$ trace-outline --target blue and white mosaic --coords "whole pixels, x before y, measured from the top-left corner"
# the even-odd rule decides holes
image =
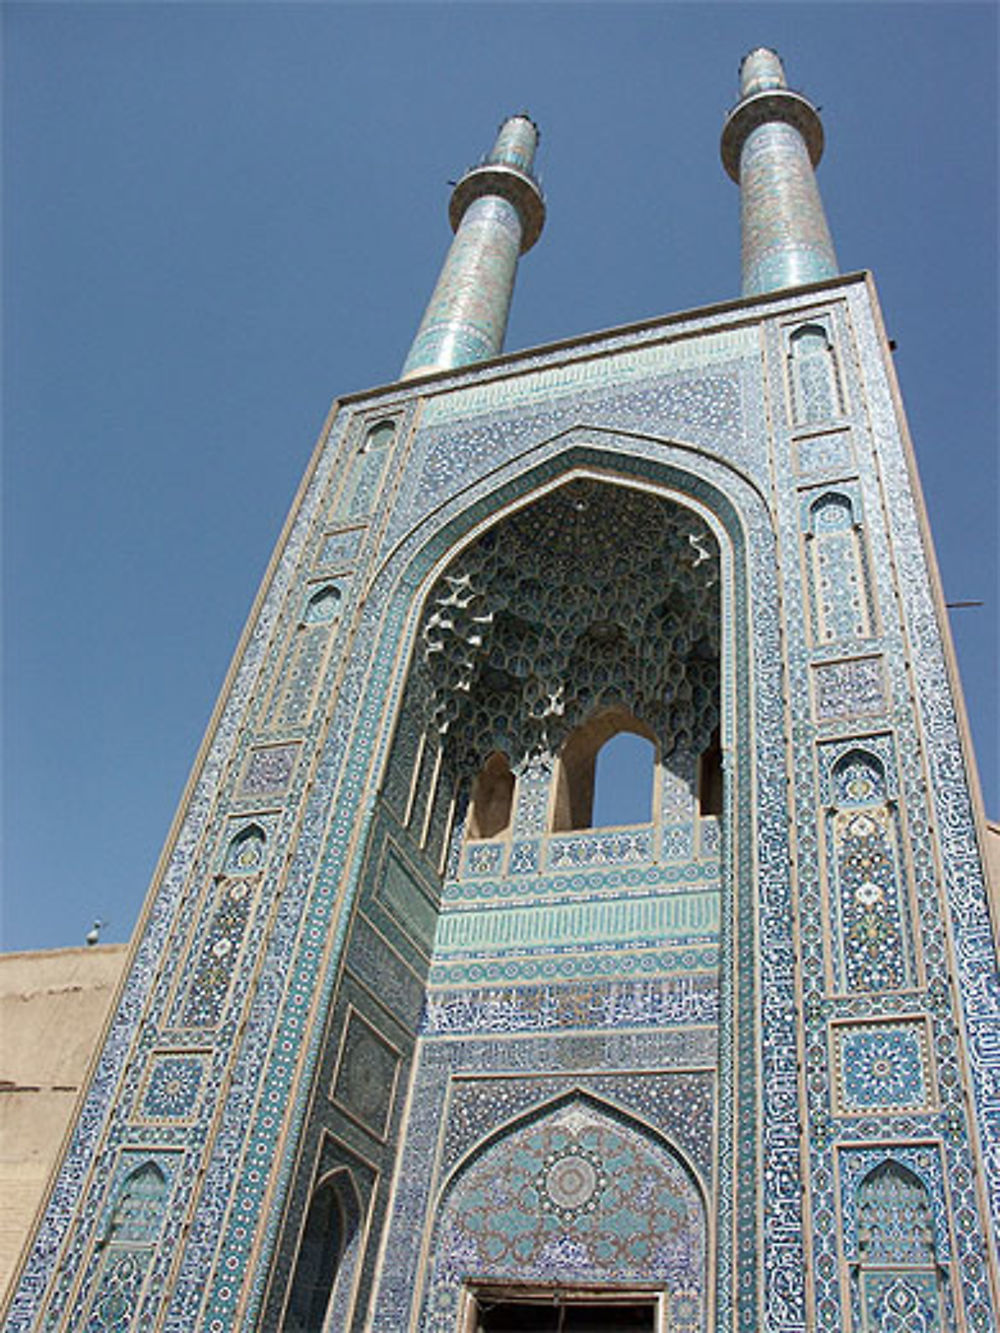
[[[834,1084],[841,1112],[847,1114],[927,1109],[930,1098],[926,1027],[923,1020],[908,1022],[838,1025],[834,1029]]]
[[[886,711],[885,687],[881,660],[875,656],[857,659],[815,663],[812,672],[816,720],[822,722],[854,718],[877,717]]]
[[[146,1085],[141,1098],[139,1110],[140,1118],[150,1122],[179,1122],[192,1120],[201,1090],[209,1072],[208,1052],[158,1053],[150,1058]]]

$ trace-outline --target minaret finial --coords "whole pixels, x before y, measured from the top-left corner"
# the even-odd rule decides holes
[[[502,349],[519,254],[526,252],[536,242],[544,224],[545,207],[541,189],[533,174],[534,155],[539,136],[536,124],[523,112],[502,122],[492,150],[480,165],[468,170],[454,187],[449,210],[450,223],[456,233],[438,281],[402,371],[403,378],[464,365],[497,355]]]
[[[787,88],[782,62],[775,51],[761,46],[747,53],[740,66],[741,100],[726,119],[721,145],[724,167],[741,188],[743,295],[752,295],[836,276],[839,269],[813,171],[823,152],[823,130],[817,111],[804,96]]]

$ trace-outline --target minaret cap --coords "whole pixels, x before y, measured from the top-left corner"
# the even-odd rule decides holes
[[[465,173],[454,188],[449,205],[449,219],[452,229],[456,232],[467,209],[474,200],[485,195],[499,196],[508,200],[517,210],[522,226],[520,253],[526,253],[539,238],[545,222],[545,203],[541,188],[532,170],[535,150],[540,137],[538,127],[527,113],[519,113],[506,119],[500,126],[493,148],[482,162]]]
[[[779,55],[770,48],[758,47],[750,51],[740,63],[741,99],[729,114],[722,133],[721,152],[724,168],[734,181],[739,182],[740,156],[743,144],[753,130],[770,121],[786,121],[802,134],[813,168],[820,162],[824,145],[824,135],[821,121],[815,107],[801,94],[787,88],[783,67]]]
[[[771,48],[761,46],[753,49],[744,56],[739,67],[741,99],[759,92],[787,88],[787,84],[781,57]]]

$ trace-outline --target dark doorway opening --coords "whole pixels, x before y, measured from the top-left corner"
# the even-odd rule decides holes
[[[485,1295],[479,1296],[475,1326],[476,1333],[499,1333],[506,1330],[517,1330],[521,1333],[653,1333],[656,1327],[656,1299],[626,1301],[576,1298],[561,1299],[557,1293],[531,1300],[496,1300]]]

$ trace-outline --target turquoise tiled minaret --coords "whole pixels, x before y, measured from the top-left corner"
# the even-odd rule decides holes
[[[545,207],[540,187],[533,174],[533,160],[539,136],[537,126],[526,114],[509,117],[501,126],[492,150],[482,163],[466,172],[453,190],[449,211],[450,222],[456,234],[402,372],[403,379],[473,363],[497,355],[502,349],[519,255],[534,246],[544,225]]]
[[[813,170],[823,151],[823,130],[817,111],[803,95],[788,89],[780,57],[773,51],[764,47],[751,50],[741,64],[741,100],[728,116],[723,132],[721,150],[726,171],[741,186],[742,252],[742,291],[749,296],[826,279],[838,275],[838,265]]]

